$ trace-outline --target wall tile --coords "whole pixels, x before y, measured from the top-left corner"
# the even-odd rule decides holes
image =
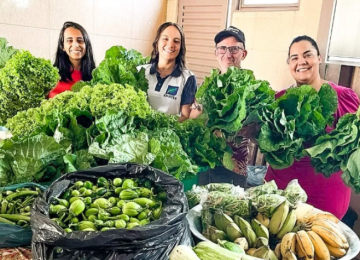
[[[78,23],[86,29],[87,33],[93,33],[94,29],[93,2],[95,0],[79,0],[75,1],[69,0],[48,0],[50,4],[50,24],[49,29],[60,30],[66,21],[70,21]]]
[[[105,53],[109,48],[113,46],[120,45],[128,49],[132,48],[131,47],[131,39],[125,38],[107,36],[93,35],[91,37],[94,55],[94,57],[97,67],[105,57]]]
[[[131,49],[134,49],[142,53],[144,57],[145,56],[149,56],[151,54],[152,48],[152,40],[146,41],[147,40],[142,40],[132,39],[131,42]]]
[[[94,0],[94,33],[99,35],[114,36],[125,38],[131,38],[131,32],[132,28],[131,26],[133,15],[133,5],[132,1],[124,0]]]
[[[47,29],[28,27],[12,25],[8,25],[0,24],[0,35],[6,38],[11,45],[18,49],[22,49],[30,51],[33,56],[49,59],[49,30]]]
[[[60,30],[50,30],[49,41],[50,42],[49,49],[49,54],[50,60],[51,60],[53,64],[55,60],[55,57],[58,45],[58,42]]]
[[[153,39],[159,26],[160,25],[165,22],[166,18],[167,6],[167,0],[154,0],[150,1],[146,0],[133,0],[133,9],[132,32],[132,38],[135,39],[146,40]]]
[[[44,28],[48,28],[49,24],[49,5],[48,1],[40,0],[0,0],[0,23],[7,24],[18,25],[22,25],[26,26]]]

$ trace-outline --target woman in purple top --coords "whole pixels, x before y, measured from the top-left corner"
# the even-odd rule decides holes
[[[305,157],[299,161],[295,161],[293,165],[286,169],[278,170],[269,167],[265,177],[266,182],[274,179],[280,189],[284,189],[289,182],[294,179],[298,179],[300,184],[308,194],[308,203],[318,208],[332,213],[340,219],[342,219],[348,209],[351,195],[351,189],[344,184],[341,177],[342,171],[333,174],[330,178],[326,178],[321,174],[316,174],[314,169],[311,165],[309,157]],[[289,48],[288,57],[288,61],[290,72],[296,82],[296,87],[305,84],[310,85],[318,91],[323,83],[327,83],[336,91],[338,98],[338,106],[334,116],[335,119],[333,127],[327,127],[325,131],[329,132],[334,129],[339,118],[347,113],[352,113],[356,112],[359,106],[359,99],[353,90],[326,81],[320,77],[319,70],[319,66],[321,62],[321,58],[317,44],[313,39],[307,36],[299,36],[293,40]],[[276,98],[284,94],[285,89],[277,93]]]

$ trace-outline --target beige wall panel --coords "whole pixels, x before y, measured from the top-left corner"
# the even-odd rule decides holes
[[[150,1],[146,0],[133,0],[133,10],[132,33],[132,38],[142,40],[153,40],[156,34],[156,32],[159,26],[166,21],[167,1],[163,0],[154,0]]]
[[[286,51],[292,34],[294,23],[294,12],[258,12],[256,15],[256,19],[255,24],[253,48],[258,50],[281,51]]]
[[[133,19],[133,1],[123,0],[94,0],[94,33],[100,35],[114,36],[118,37],[127,38],[131,38],[132,32],[131,33],[132,28],[131,24]]]
[[[18,49],[22,49],[30,51],[33,56],[49,59],[49,30],[40,28],[24,27],[25,26],[10,25],[0,24],[0,37],[5,37],[11,45]]]
[[[178,14],[178,0],[168,0],[167,3],[167,8],[166,21],[169,22],[177,22]]]
[[[152,40],[147,40],[149,41],[143,40],[131,39],[131,49],[134,49],[140,52],[145,56],[149,56],[151,54],[152,48]]]
[[[269,81],[272,87],[276,90],[280,90],[294,83],[286,63],[288,48],[292,40],[296,36],[306,34],[315,38],[318,34],[321,11],[323,0],[301,0],[299,11],[251,12],[234,12],[232,19],[232,25],[244,30],[248,52],[248,56],[242,64],[244,68],[253,69],[257,78]]]
[[[50,5],[50,29],[59,30],[62,28],[64,22],[69,21],[78,23],[85,28],[88,33],[93,33],[94,29],[94,20],[93,11],[94,7],[93,4],[94,0],[79,0],[75,1],[71,0],[48,0]]]
[[[6,24],[21,25],[35,27],[44,28],[48,28],[49,22],[49,6],[48,1],[40,0],[30,0],[24,1],[18,0],[14,1],[8,0],[0,0],[0,23]]]
[[[257,79],[265,80],[269,81],[272,88],[277,91],[288,87],[294,83],[294,81],[291,76],[286,61],[287,53],[274,51],[272,52],[260,50],[252,50],[247,58],[243,61],[242,66],[243,68],[253,70],[254,74]]]
[[[246,45],[246,49],[249,50],[255,48],[254,42],[254,38],[256,34],[255,28],[256,14],[255,12],[244,12],[240,14],[242,15],[235,15],[233,19],[233,23],[244,32],[245,36]]]
[[[316,40],[318,33],[322,4],[323,0],[301,0],[300,11],[295,13],[295,20],[292,38],[294,38],[300,35],[308,35]],[[291,39],[288,44],[293,40]]]
[[[126,49],[130,49],[132,48],[131,43],[131,39],[127,38],[113,37],[109,36],[93,35],[91,37],[92,46],[93,44],[94,56],[95,62],[97,66],[102,62],[105,57],[105,52],[110,48],[113,46],[120,45],[126,48]]]

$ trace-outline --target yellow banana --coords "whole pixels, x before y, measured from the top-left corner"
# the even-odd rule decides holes
[[[307,259],[306,256],[305,252],[304,252],[300,246],[301,245],[297,242],[299,241],[296,242],[295,250],[296,256],[300,259]]]
[[[314,257],[314,247],[308,235],[305,230],[301,230],[296,233],[296,245],[303,254],[304,257],[306,257],[306,259],[313,259]],[[295,252],[299,255],[301,254],[297,251]]]
[[[286,253],[286,252],[290,250],[290,251],[295,252],[296,240],[296,233],[292,232],[288,233],[282,238],[281,243],[281,249],[280,247],[281,254],[284,258]]]
[[[286,233],[291,232],[295,225],[296,221],[296,214],[295,210],[291,210],[286,219],[283,225],[277,235],[277,238],[281,239]]]
[[[343,232],[339,226],[337,224],[330,220],[324,219],[320,219],[318,220],[314,220],[313,225],[316,225],[323,226],[333,232],[342,240],[344,248],[347,249],[349,246],[348,242]]]
[[[275,211],[273,215],[270,220],[269,227],[268,225],[269,231],[270,233],[275,235],[279,232],[283,225],[289,212],[289,203],[286,199]]]
[[[274,252],[276,257],[278,258],[276,259],[281,259],[282,258],[281,251],[281,243],[278,243],[275,248]]]
[[[260,213],[258,213],[256,217],[256,221],[257,220],[263,225],[267,228],[269,224],[270,220],[268,217]]]
[[[334,223],[338,223],[339,221],[339,219],[337,217],[330,213],[328,212],[323,211],[312,214],[309,216],[305,217],[305,222],[308,223],[313,223],[313,221],[323,219],[330,220],[334,222]]]
[[[309,236],[314,247],[315,255],[318,260],[330,260],[330,253],[325,243],[320,237],[320,236],[313,231],[308,231],[307,233]]]
[[[282,260],[297,260],[297,258],[295,254],[292,252],[294,251],[288,250],[282,258]]]
[[[252,256],[255,257],[257,257],[263,259],[267,259],[269,260],[270,257],[269,256],[270,249],[269,246],[263,246],[255,250]]]
[[[304,222],[303,220],[306,215],[314,208],[312,205],[305,203],[301,203],[296,206],[295,211],[297,219],[298,222],[300,223]]]
[[[247,255],[253,256],[253,255],[256,250],[256,248],[249,248],[246,252]]]
[[[323,226],[315,225],[313,225],[311,229],[313,231],[319,235],[324,242],[333,247],[338,248],[346,248],[347,245],[343,243],[340,237],[334,232],[328,229]]]
[[[344,256],[346,254],[346,250],[341,248],[334,247],[329,245],[327,245],[329,251],[331,256],[338,258]]]
[[[269,232],[267,228],[257,220],[256,219],[252,219],[251,222],[252,229],[253,229],[257,237],[262,237],[268,239],[269,239]]]

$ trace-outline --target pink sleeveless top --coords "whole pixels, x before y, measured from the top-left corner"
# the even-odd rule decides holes
[[[276,180],[275,181],[280,189],[285,189],[289,182],[294,179],[298,179],[301,186],[307,192],[308,198],[308,203],[319,209],[330,212],[340,219],[342,219],[348,209],[351,195],[351,189],[345,185],[341,177],[342,172],[340,171],[334,174],[329,178],[324,177],[321,173],[316,174],[310,162],[310,157],[305,157],[299,161],[295,161],[293,165],[288,168],[280,170],[273,169],[269,165],[265,178],[266,181]],[[352,113],[356,112],[359,106],[359,99],[356,94],[352,89],[339,86],[331,82],[329,83],[337,93],[338,99],[338,108],[334,115],[335,119],[335,125],[332,127],[327,127],[325,131],[330,132],[334,129],[337,122],[340,117],[347,113]],[[282,96],[286,90],[282,90],[276,94],[276,98]]]

